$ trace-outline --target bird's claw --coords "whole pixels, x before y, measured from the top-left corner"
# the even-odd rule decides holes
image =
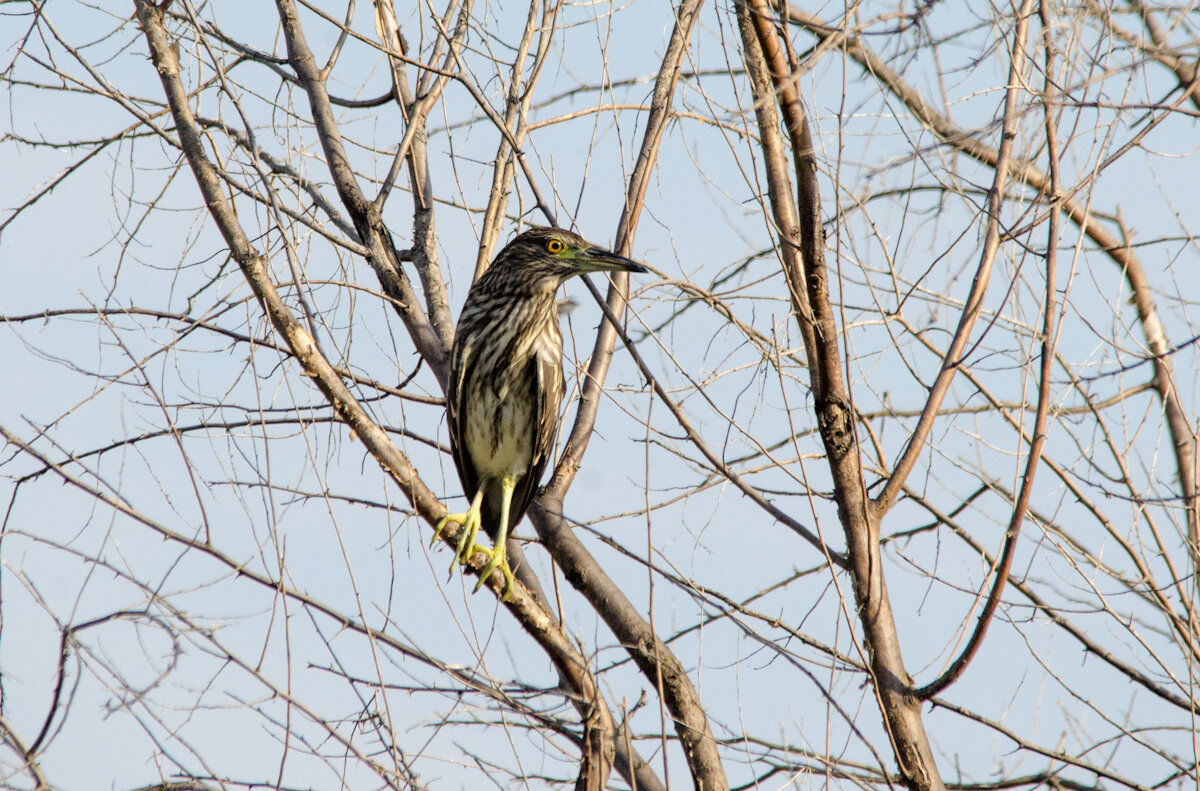
[[[445,527],[448,523],[453,521],[462,525],[469,514],[452,514],[448,513],[439,520],[435,527],[435,532],[430,543],[431,548],[436,544]]]
[[[489,557],[488,561],[480,571],[477,583],[473,591],[477,592],[497,569],[501,571],[505,579],[505,588],[501,598],[501,602],[507,602],[511,597],[514,585],[514,577],[507,561],[506,547],[502,544],[489,549],[477,548]]]
[[[447,514],[437,523],[431,545],[435,544],[448,523],[454,522],[463,527],[450,568],[451,573],[457,564],[466,564],[469,558],[477,551],[484,551],[484,548],[475,543],[481,521],[477,513],[468,510],[468,512]]]
[[[478,591],[498,568],[504,576],[506,585],[500,601],[508,601],[511,596],[514,584],[514,578],[507,561],[506,547],[502,544],[489,549],[476,543],[481,521],[478,513],[473,510],[464,513],[448,514],[437,523],[431,544],[436,543],[448,522],[454,522],[462,526],[463,530],[456,547],[455,554],[449,569],[451,574],[457,564],[467,565],[471,557],[479,551],[489,558],[479,573],[479,578],[474,590]]]

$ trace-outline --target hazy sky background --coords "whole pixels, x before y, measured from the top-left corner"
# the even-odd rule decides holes
[[[199,774],[215,755],[214,774],[272,782],[280,772],[279,698],[238,664],[254,667],[351,733],[370,693],[359,700],[336,671],[411,687],[450,685],[443,673],[365,642],[121,515],[49,474],[15,486],[35,465],[8,449],[0,461],[7,530],[2,546],[4,717],[30,739],[48,713],[62,626],[141,607],[191,625],[176,645],[152,619],[125,617],[88,630],[68,666],[69,716],[55,718],[43,765],[58,789],[135,788],[174,770],[147,757],[163,750]],[[176,168],[177,152],[148,135],[107,146],[14,220],[12,211],[88,151],[26,143],[100,140],[135,122],[112,100],[20,83],[54,81],[31,55],[94,87],[94,78],[50,37],[50,24],[120,91],[156,104],[163,94],[127,5],[50,4],[23,57],[11,49],[30,23],[25,3],[0,7],[4,63],[15,58],[0,106],[0,235],[0,315],[135,306],[196,317],[265,337],[260,312],[204,213],[190,170]],[[429,526],[405,515],[403,497],[341,424],[188,433],[186,461],[171,437],[134,444],[70,469],[176,532],[210,536],[222,552],[326,602],[444,661],[547,688],[557,683],[549,664],[486,593],[472,596],[445,547],[428,548]],[[741,321],[792,350],[801,347],[762,214],[744,129],[754,127],[744,76],[725,73],[740,57],[731,6],[706,5],[688,62],[632,253],[655,273],[634,278],[630,325],[640,349],[706,440],[731,462],[766,447],[789,464],[746,473],[774,502],[843,548],[833,504],[806,497],[801,481],[823,491],[827,477],[800,364],[780,375],[745,336],[700,303],[682,312],[684,280],[725,293]],[[830,56],[800,81],[818,132],[825,218],[846,209],[843,225],[829,224],[830,264],[842,276],[857,408],[918,409],[939,360],[894,336],[878,317],[898,306],[884,282],[889,263],[915,283],[904,313],[944,345],[978,261],[981,199],[991,172],[946,152],[853,64]],[[56,460],[164,426],[277,416],[302,407],[324,418],[323,399],[289,360],[164,318],[76,316],[0,326],[0,424]],[[682,498],[701,479],[679,430],[618,345],[598,428],[567,503],[568,514],[644,558],[649,537],[657,565],[742,600],[824,559],[726,484]],[[874,700],[861,675],[829,669],[815,652],[752,621],[724,617],[674,642],[710,710],[717,737],[747,734],[871,761],[846,718],[893,764]],[[1082,743],[1107,729],[1102,712],[1179,727],[1178,736],[1157,736],[1186,755],[1191,737],[1177,711],[1118,680],[1050,624],[1015,605],[949,698],[1043,742],[1062,731]],[[1097,179],[1089,199],[1156,244],[1142,253],[1160,288],[1168,334],[1177,343],[1195,336],[1195,245],[1184,230],[1195,179],[1195,122],[1170,121]],[[671,22],[662,3],[566,5],[531,116],[536,122],[606,102],[647,104]],[[645,115],[621,109],[533,130],[527,150],[540,189],[553,192],[559,223],[611,244]],[[330,356],[356,372],[392,385],[412,374],[418,358],[365,261],[314,236],[295,232]],[[429,164],[436,197],[439,253],[456,315],[471,281],[480,217],[461,208],[484,206],[498,135],[453,82],[430,116]],[[954,636],[987,569],[960,544],[923,534],[893,545],[887,572],[910,672],[928,682],[959,649]],[[938,4],[919,29],[870,42],[918,87],[947,103],[958,123],[974,129],[997,115],[1007,59],[996,56],[987,15],[976,24],[960,4]],[[478,698],[397,689],[388,697],[399,743],[432,788],[479,787],[457,744],[504,764],[549,752],[537,732],[436,725],[475,717]],[[1079,367],[1109,373],[1141,337],[1118,269],[1091,251],[1072,258],[1075,229],[1064,228],[1060,278],[1069,309],[1059,352]],[[1022,470],[1023,446],[996,417],[940,423],[912,486],[950,508],[975,488],[979,469],[1012,487]],[[1008,328],[1037,323],[1036,261],[1009,247],[987,303],[1004,314],[985,330],[977,365],[1002,399],[1030,398],[1037,384]],[[1042,768],[1004,738],[941,708],[925,708],[945,780],[980,781]],[[236,71],[263,149],[292,156],[336,203],[314,136],[268,104],[306,105],[259,65]],[[851,628],[826,570],[800,577],[753,603],[754,609],[852,653]],[[394,106],[339,111],[360,178],[382,178],[404,127]],[[485,51],[506,62],[525,17],[519,3],[481,5],[467,58],[492,103],[502,100]],[[1063,162],[1068,182],[1078,181],[1130,134],[1102,109],[1079,113]],[[1127,441],[1139,449],[1142,474],[1169,487],[1174,470],[1149,394],[1128,401]],[[337,96],[364,98],[386,93],[390,78],[378,54],[351,40],[329,82]],[[1086,587],[1040,531],[1029,527],[1014,568],[1058,587],[1067,601]],[[356,388],[380,423],[447,442],[441,409]],[[214,3],[207,11],[252,45],[282,54],[276,15],[266,4]],[[656,578],[654,617],[659,634],[673,634],[718,613],[710,600]],[[604,670],[628,656],[564,582],[565,623]],[[340,746],[314,744],[328,764],[291,753],[282,776],[291,788],[336,788]],[[567,373],[587,354],[600,313],[580,283],[571,283]],[[639,606],[648,609],[647,570],[584,531],[584,541]],[[456,498],[461,492],[450,458],[394,431],[430,488]],[[986,495],[965,521],[991,552],[999,549],[1007,508]],[[603,674],[612,706],[633,706],[649,685],[628,662]],[[1032,508],[1069,524],[1079,508],[1057,479],[1043,475]],[[411,222],[408,192],[396,191],[384,215],[403,248]],[[1093,449],[1058,431],[1050,437],[1055,458],[1085,468]],[[888,535],[931,523],[924,510],[902,503],[884,525]],[[1196,356],[1188,351],[1176,366],[1185,402],[1195,411]],[[1091,97],[1102,101],[1166,95],[1166,79]],[[195,110],[241,126],[230,104],[208,91]],[[308,41],[323,60],[336,37],[306,12]],[[542,224],[522,178],[509,213]],[[275,232],[257,240],[282,280],[287,270]],[[523,771],[569,777],[573,751]],[[259,205],[238,205],[251,236],[269,227]],[[729,776],[739,786],[764,770],[730,758]],[[639,734],[660,727],[653,701],[635,716]],[[436,397],[437,385],[424,369],[404,389]],[[371,6],[360,3],[353,27],[374,39]],[[1138,521],[1134,504],[1106,501],[1111,519]],[[879,439],[894,462],[905,438],[894,426]],[[1147,781],[1140,758],[1120,754],[1112,764]],[[915,44],[964,29],[939,47],[937,62]],[[920,188],[855,207],[853,198],[916,185]],[[1041,117],[1030,111],[1018,145],[1037,137]],[[983,404],[960,379],[952,401]],[[553,585],[544,552],[529,552],[546,584]],[[350,775],[352,788],[377,787],[365,773]],[[675,760],[671,783],[685,787],[686,768]],[[1080,402],[1060,381],[1063,408]],[[3,782],[18,782],[9,752]],[[647,518],[639,509],[674,499]]]

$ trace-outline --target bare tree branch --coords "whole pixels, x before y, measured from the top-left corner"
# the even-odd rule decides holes
[[[400,453],[351,395],[303,327],[296,322],[266,275],[266,262],[246,238],[220,192],[218,179],[206,155],[180,79],[178,59],[167,38],[160,8],[147,0],[137,3],[138,17],[150,47],[152,57],[169,102],[182,144],[208,208],[251,287],[274,326],[322,393],[430,525],[437,524],[447,511],[423,483],[404,454]],[[613,748],[613,727],[611,717],[585,659],[580,655],[555,619],[519,585],[506,605],[530,635],[545,649],[560,673],[573,682],[573,690],[589,703],[590,713],[587,719],[585,760],[581,775],[582,788],[599,789],[605,785]],[[446,530],[446,540],[457,544],[459,530]],[[481,570],[484,564],[481,557],[472,560],[474,570]],[[503,587],[499,580],[493,580],[497,592]]]

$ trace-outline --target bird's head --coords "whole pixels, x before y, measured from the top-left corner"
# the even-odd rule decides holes
[[[565,280],[576,275],[599,271],[630,272],[644,273],[648,271],[643,265],[593,244],[572,232],[553,228],[535,227],[520,234],[498,254],[484,277],[492,281],[491,285],[513,291],[549,289],[554,290]]]

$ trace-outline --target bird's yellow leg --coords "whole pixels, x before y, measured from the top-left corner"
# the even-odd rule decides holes
[[[447,523],[452,521],[460,524],[463,528],[451,566],[451,571],[457,563],[466,563],[468,558],[477,551],[487,551],[483,548],[474,543],[481,524],[481,508],[485,490],[481,487],[477,492],[468,510],[463,513],[451,513],[442,518],[437,524],[431,544],[436,542]]]
[[[508,532],[511,500],[515,488],[516,482],[512,476],[505,476],[502,480],[500,526],[492,550],[483,550],[489,557],[487,564],[480,570],[479,579],[475,588],[476,592],[483,585],[497,568],[501,571],[505,578],[506,583],[505,590],[501,597],[501,601],[507,601],[511,596],[514,583],[514,577],[508,564],[506,548]]]

